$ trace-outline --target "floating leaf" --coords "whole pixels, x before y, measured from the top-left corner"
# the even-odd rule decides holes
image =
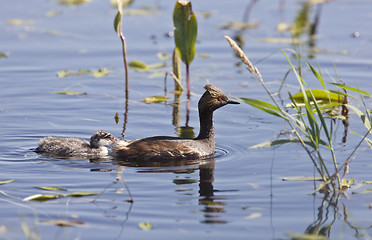
[[[357,193],[372,193],[372,189],[368,189],[364,190]],[[352,192],[355,193],[357,192]]]
[[[37,186],[39,187],[34,187],[36,188],[44,190],[53,191],[68,191],[65,189],[57,187],[45,186]]]
[[[198,54],[199,57],[204,58],[209,58],[210,57],[209,54],[203,53]]]
[[[101,68],[97,70],[84,69],[80,69],[76,71],[65,70],[57,72],[57,76],[60,78],[66,77],[69,76],[76,76],[80,75],[89,74],[95,77],[101,77],[107,75],[109,72],[107,68],[103,68],[102,70]]]
[[[0,57],[8,57],[5,53],[1,52],[0,53]]]
[[[195,45],[197,33],[197,23],[195,15],[192,10],[192,6],[190,1],[177,1],[174,9],[173,16],[174,28],[175,26],[174,34],[175,44],[180,54],[181,59],[187,66],[191,63],[194,57],[195,53]]]
[[[14,25],[31,25],[35,23],[35,21],[31,20],[14,19],[13,19],[11,19],[7,21],[7,24]]]
[[[79,221],[69,221],[61,219],[56,219],[58,220],[42,221],[40,222],[42,223],[52,225],[56,225],[61,227],[65,227],[80,226],[84,224],[83,222]]]
[[[15,180],[6,180],[4,181],[0,181],[0,185],[12,182]]]
[[[363,181],[360,183],[365,184],[372,184],[372,181]]]
[[[76,197],[81,197],[85,196],[98,195],[102,194],[103,193],[93,192],[73,192],[75,193],[71,193],[65,194],[65,196]]]
[[[258,213],[253,213],[248,216],[245,217],[245,219],[253,219],[261,217],[263,215],[261,213],[257,212]]]
[[[163,102],[169,100],[169,98],[164,96],[149,96],[151,97],[147,97],[141,100],[142,102],[149,103],[158,103]]]
[[[302,176],[300,177],[282,177],[282,180],[285,181],[318,181],[323,179],[321,177],[307,176]]]
[[[238,30],[251,29],[258,28],[259,26],[258,22],[251,23],[245,22],[230,22],[226,24],[221,26],[222,29],[231,29]]]
[[[338,103],[343,103],[344,99],[344,96],[341,95],[324,89],[313,89],[311,92],[315,99],[317,100],[318,104]],[[304,96],[302,92],[300,92],[298,93],[293,95],[293,99],[297,102],[295,103],[304,103]],[[307,99],[308,97],[311,102],[311,97],[310,90],[308,90],[306,91]]]
[[[50,200],[57,199],[65,196],[62,194],[46,195],[38,194],[34,194],[36,195],[32,195],[23,199],[23,201],[41,201],[41,202]]]
[[[166,66],[167,65],[163,62],[159,63],[158,63],[147,65],[148,68],[152,69],[157,68],[161,68]]]
[[[109,72],[107,68],[102,68],[104,69],[99,69],[96,71],[92,71],[90,74],[95,77],[97,78],[102,77],[108,75]]]
[[[56,92],[53,93],[59,94],[72,95],[87,95],[87,93],[85,92],[79,92],[65,91],[60,91]]]
[[[262,39],[258,39],[258,41],[263,42],[269,43],[286,44],[290,44],[292,43],[297,44],[301,43],[301,39],[299,38],[260,38]]]
[[[303,234],[288,233],[287,235],[293,239],[306,240],[326,240],[329,239],[325,236],[319,235]]]
[[[51,17],[61,14],[62,11],[58,10],[51,10],[45,13],[47,14],[44,14],[48,17]]]
[[[157,56],[160,60],[166,60],[170,58],[172,56],[170,54],[166,53],[158,53]]]
[[[91,1],[92,0],[59,0],[58,3],[58,4],[65,5],[79,5],[87,3]]]
[[[70,76],[74,76],[78,75],[89,74],[91,71],[88,69],[80,69],[78,70],[74,72],[73,72],[69,70],[65,70],[57,72],[57,76],[61,78],[63,77]]]
[[[83,197],[85,196],[98,195],[102,193],[94,192],[75,192],[73,193],[63,194],[59,194],[47,195],[37,194],[24,198],[23,201],[31,201],[29,200],[36,201],[42,201],[40,202],[51,200],[60,198],[65,197]]]
[[[119,121],[119,116],[117,111],[114,118],[116,123],[117,125]]]
[[[197,180],[193,179],[175,179],[174,178],[173,183],[177,185],[189,184],[193,184],[198,182]]]
[[[148,231],[152,229],[153,227],[153,225],[151,223],[147,222],[141,222],[138,226],[144,231]]]
[[[132,61],[129,63],[129,67],[130,67],[135,70],[140,71],[149,71],[149,69],[146,63],[139,61]]]

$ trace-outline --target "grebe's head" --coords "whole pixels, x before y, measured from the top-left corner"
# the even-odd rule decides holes
[[[199,101],[198,105],[199,111],[200,113],[211,112],[212,112],[219,108],[228,104],[239,104],[239,102],[234,101],[228,98],[221,90],[214,86],[209,84],[208,83],[205,87],[206,91],[202,96]]]
[[[90,139],[90,146],[93,148],[98,148],[103,146],[112,144],[116,140],[114,136],[112,134],[102,130],[101,131],[97,131]]]

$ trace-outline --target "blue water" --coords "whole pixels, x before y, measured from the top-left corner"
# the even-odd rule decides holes
[[[78,137],[88,139],[96,130],[105,129],[120,139],[123,129],[125,108],[123,67],[120,41],[113,29],[113,20],[117,10],[106,1],[95,1],[77,6],[63,6],[54,1],[15,1],[3,0],[0,6],[0,50],[9,56],[0,60],[0,181],[15,180],[0,186],[0,239],[192,239],[289,239],[289,233],[304,234],[306,229],[330,227],[329,239],[371,239],[370,194],[351,194],[369,187],[348,190],[337,199],[323,199],[323,194],[310,195],[315,186],[313,181],[282,181],[282,177],[309,176],[316,174],[312,163],[302,148],[294,143],[280,147],[249,150],[248,147],[274,138],[280,132],[290,127],[282,121],[244,104],[227,106],[215,112],[217,157],[199,164],[180,166],[125,166],[108,158],[100,161],[80,160],[59,160],[36,155],[32,150],[43,136]],[[198,14],[198,31],[197,54],[191,65],[191,89],[192,93],[189,125],[198,133],[197,103],[207,80],[221,89],[229,96],[246,97],[270,101],[259,83],[241,66],[223,36],[240,34],[244,40],[243,49],[260,71],[270,89],[275,93],[290,66],[279,49],[291,49],[291,44],[262,42],[264,38],[291,38],[289,33],[279,34],[275,28],[280,21],[292,23],[303,1],[258,1],[252,10],[249,21],[258,21],[260,27],[241,32],[220,27],[232,21],[241,21],[247,1],[236,1],[228,4],[224,1],[194,1],[193,8],[195,12],[208,11],[212,14],[208,19]],[[305,57],[315,66],[319,64],[326,79],[337,79],[334,69],[335,64],[339,78],[348,84],[372,93],[370,77],[372,62],[371,4],[367,1],[334,1],[323,5],[315,46],[319,53],[312,53],[305,43],[301,48]],[[149,78],[150,74],[130,71],[130,92],[128,116],[125,133],[127,139],[158,135],[176,136],[179,127],[186,125],[186,97],[182,94],[181,111],[178,127],[173,124],[171,100],[164,104],[146,104],[140,101],[144,97],[164,94],[164,77]],[[174,1],[133,1],[130,10],[152,5],[158,12],[147,15],[125,15],[123,31],[126,37],[129,61],[138,60],[151,64],[161,62],[156,56],[159,52],[171,54],[175,41],[165,35],[173,31],[172,14]],[[348,178],[353,177],[356,183],[371,181],[370,147],[363,143],[355,159],[351,160]],[[45,202],[23,202],[23,198],[36,194],[55,194],[59,191],[50,192],[35,188],[39,186],[52,186],[64,188],[69,192],[98,192],[103,194],[78,198],[67,197]],[[341,144],[343,125],[337,122],[336,154],[340,162],[344,161],[361,138],[350,133],[346,144]],[[108,68],[110,74],[98,79],[88,75],[57,78],[57,71]],[[350,130],[364,135],[365,129],[355,115],[350,119]],[[71,227],[61,227],[46,223],[54,220],[78,221],[84,224]],[[294,78],[291,74],[282,93],[299,91]],[[8,25],[7,20],[17,18],[35,21],[30,25]],[[312,88],[322,88],[309,71],[305,71],[306,80]],[[60,95],[53,92],[64,90],[88,93],[79,96]],[[146,221],[154,225],[150,231],[143,231],[138,225]],[[167,77],[167,96],[172,98],[173,81]],[[52,9],[61,13],[50,18],[44,14]],[[162,72],[171,70],[171,60],[167,60]],[[361,103],[351,99],[353,105],[363,108]],[[119,124],[114,123],[115,113],[119,114]],[[372,101],[365,97],[366,105],[369,109]],[[354,32],[359,32],[359,38],[351,37]],[[208,58],[199,57],[199,53],[208,54]]]

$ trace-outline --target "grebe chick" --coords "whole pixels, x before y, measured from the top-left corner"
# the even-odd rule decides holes
[[[125,141],[116,141],[112,147],[111,155],[117,160],[136,161],[151,161],[174,160],[193,160],[206,158],[214,156],[215,150],[214,128],[213,117],[213,112],[217,109],[228,104],[240,104],[238,102],[231,100],[219,89],[209,84],[205,86],[205,92],[200,99],[198,104],[200,125],[200,131],[198,136],[192,139],[175,137],[161,136],[149,137],[127,142]]]
[[[113,135],[105,131],[101,130],[92,135],[89,142],[82,139],[76,138],[47,137],[41,139],[38,146],[35,150],[35,152],[45,155],[57,158],[87,158],[102,157],[108,155],[108,149],[104,146],[112,144],[116,140]]]

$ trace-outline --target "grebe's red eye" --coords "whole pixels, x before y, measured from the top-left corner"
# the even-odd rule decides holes
[[[218,97],[218,101],[222,101],[222,97]]]

